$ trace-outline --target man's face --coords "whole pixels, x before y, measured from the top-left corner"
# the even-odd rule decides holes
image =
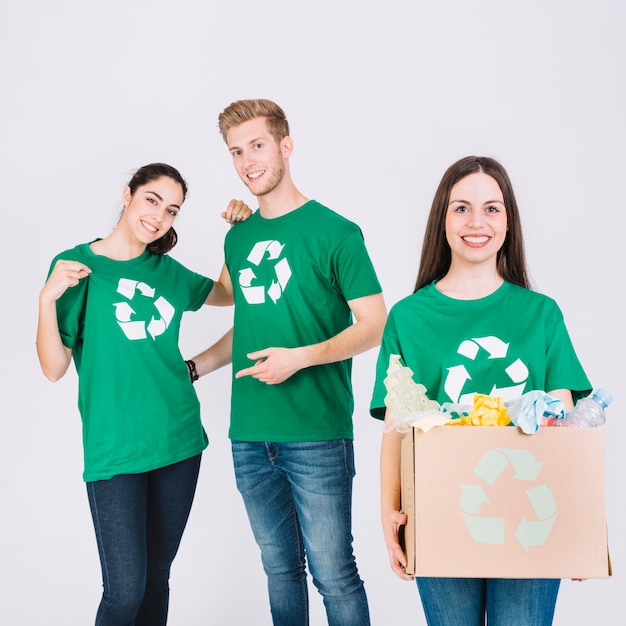
[[[267,128],[265,117],[258,117],[230,129],[227,134],[227,144],[232,157],[235,168],[240,177],[252,193],[258,197],[271,193],[279,186],[285,174],[287,156],[283,144],[285,140],[278,144]]]

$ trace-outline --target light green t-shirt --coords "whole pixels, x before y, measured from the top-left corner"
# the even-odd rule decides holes
[[[116,261],[93,253],[88,244],[82,244],[57,256],[51,266],[59,259],[81,261],[93,271],[75,287],[68,289],[56,303],[62,342],[71,349],[79,378],[78,404],[83,423],[84,481],[107,479],[119,474],[140,473],[175,463],[200,453],[209,444],[200,419],[199,403],[178,346],[179,330],[183,311],[200,309],[213,285],[213,280],[190,271],[167,255],[155,255],[146,250],[141,256],[129,261]]]
[[[233,287],[235,302],[233,349],[233,373],[254,364],[245,356],[251,352],[270,347],[298,347],[322,342],[338,334],[353,322],[347,301],[378,293],[381,289],[358,226],[315,201],[310,201],[301,207],[279,218],[265,220],[258,211],[226,235],[225,256]],[[349,360],[303,369],[279,385],[268,385],[249,376],[233,380],[232,388],[230,437],[234,440],[292,442],[352,438],[353,397],[350,376],[351,364]]]
[[[370,410],[374,417],[384,419],[386,390],[384,383],[391,353],[400,355],[402,363],[414,371],[413,380],[425,386],[427,397],[440,403],[457,402],[471,405],[474,392],[502,397],[507,401],[532,390],[549,391],[557,389],[571,389],[575,400],[591,391],[591,386],[577,357],[566,329],[561,311],[555,301],[545,295],[505,282],[496,292],[484,298],[469,301],[452,299],[438,291],[434,283],[405,298],[392,307],[385,329],[377,363],[376,380]]]

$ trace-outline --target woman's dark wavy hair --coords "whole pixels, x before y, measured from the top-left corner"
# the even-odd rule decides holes
[[[139,168],[134,174],[128,184],[131,194],[133,196],[138,188],[162,177],[167,177],[180,184],[183,192],[183,202],[186,197],[188,190],[187,183],[177,169],[165,163],[152,163]],[[147,246],[148,250],[155,254],[164,254],[168,252],[177,244],[178,237],[176,232],[172,226],[164,235]]]
[[[418,274],[414,292],[445,276],[450,268],[451,260],[451,251],[445,234],[445,221],[452,187],[463,178],[473,173],[482,172],[492,177],[498,184],[502,192],[506,210],[508,231],[504,242],[497,255],[497,270],[502,278],[514,284],[531,289],[526,264],[521,223],[517,204],[511,183],[506,171],[500,163],[490,157],[469,156],[459,160],[449,167],[443,176],[434,197],[425,232]]]

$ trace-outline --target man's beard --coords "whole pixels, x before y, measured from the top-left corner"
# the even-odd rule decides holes
[[[245,184],[256,197],[260,197],[268,194],[275,190],[282,181],[284,177],[285,171],[282,165],[279,169],[274,172],[270,178],[266,181],[264,186],[259,190],[253,191],[250,183],[246,176]]]

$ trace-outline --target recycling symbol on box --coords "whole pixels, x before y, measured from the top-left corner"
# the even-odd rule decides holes
[[[252,265],[239,271],[239,284],[246,301],[250,304],[264,304],[267,295],[274,303],[281,297],[292,274],[287,258],[281,256],[285,245],[275,240],[257,242],[253,247],[246,260]],[[259,268],[262,263],[269,263],[273,265],[273,275],[269,285],[257,285],[252,283],[258,278],[253,268]]]
[[[526,482],[529,486],[526,492],[534,519],[528,519],[525,513],[519,520],[512,520],[516,525],[515,536],[526,552],[529,547],[543,545],[550,535],[557,513],[557,505],[548,483],[535,484],[543,463],[537,461],[531,450],[508,448],[497,448],[486,451],[472,472],[484,483],[480,484],[461,485],[460,507],[465,524],[475,542],[483,544],[505,544],[505,528],[507,521],[504,517],[490,517],[481,515],[480,511],[483,504],[489,504],[489,499],[482,485],[492,485],[499,479],[506,468],[511,465],[515,472],[512,479]]]
[[[476,362],[479,357],[487,356],[488,360],[494,359],[504,361],[502,366],[507,378],[514,384],[498,387],[494,382],[492,390],[487,395],[501,397],[506,401],[517,398],[523,393],[529,373],[528,369],[524,362],[518,358],[507,364],[507,357],[509,344],[494,336],[485,336],[487,337],[474,338],[463,341],[457,349],[457,353],[471,361],[468,365],[470,372],[463,363],[449,367],[444,386],[445,391],[453,403],[473,405],[475,391],[463,393],[466,381],[473,379],[470,373],[472,363]]]
[[[175,309],[166,299],[161,296],[155,299],[155,289],[145,283],[129,279],[121,278],[118,284],[117,291],[127,299],[113,304],[118,324],[128,339],[133,340],[146,339],[148,335],[154,339],[165,332],[174,317]],[[142,315],[135,309],[141,309],[144,313],[146,319],[132,319],[133,316]],[[154,308],[158,314],[158,318],[154,314]],[[135,305],[134,309],[131,303]]]

